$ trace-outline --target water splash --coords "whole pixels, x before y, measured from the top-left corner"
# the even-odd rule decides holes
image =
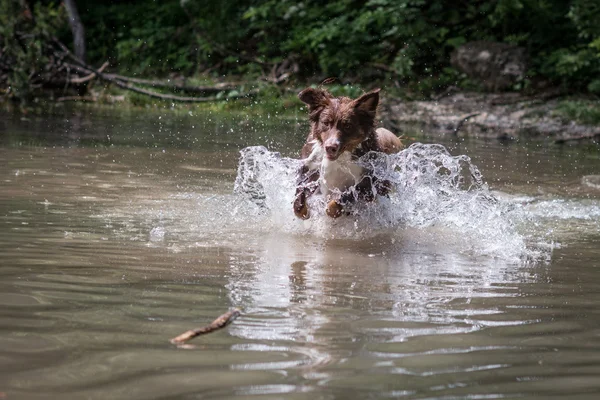
[[[372,203],[359,203],[350,210],[351,215],[334,220],[324,215],[325,199],[316,195],[310,199],[311,219],[302,222],[293,215],[292,206],[295,187],[295,174],[300,165],[300,161],[284,157],[261,146],[249,147],[242,150],[234,192],[253,205],[257,212],[270,222],[270,226],[291,233],[308,234],[326,238],[364,239],[384,234],[402,237],[409,232],[424,241],[436,241],[460,247],[461,251],[467,253],[491,255],[503,258],[521,258],[525,255],[530,256],[524,235],[518,232],[510,215],[511,205],[496,199],[484,182],[480,172],[467,155],[452,156],[444,146],[416,143],[398,154],[388,155],[370,152],[358,161],[371,170],[377,178],[388,180],[394,188],[389,197],[381,197]]]

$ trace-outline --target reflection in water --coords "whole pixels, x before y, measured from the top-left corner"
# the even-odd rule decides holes
[[[466,334],[493,326],[532,323],[536,321],[498,321],[493,316],[503,313],[495,306],[483,307],[471,304],[475,298],[519,296],[517,285],[535,282],[536,277],[522,265],[482,257],[474,263],[472,258],[459,254],[456,249],[422,242],[409,231],[398,242],[384,236],[358,242],[347,240],[312,242],[292,236],[281,235],[266,238],[254,260],[241,262],[232,259],[227,287],[233,306],[242,307],[251,322],[234,325],[229,331],[236,336],[252,340],[285,342],[290,344],[277,350],[303,354],[307,359],[301,362],[305,378],[325,379],[329,375],[323,371],[328,363],[340,363],[348,351],[347,347],[359,337],[371,338],[351,345],[355,352],[368,351],[368,342],[401,343],[413,337]],[[395,358],[394,352],[378,350],[373,356],[380,358]],[[275,363],[261,368],[284,369],[287,364]],[[451,351],[466,351],[462,348]]]

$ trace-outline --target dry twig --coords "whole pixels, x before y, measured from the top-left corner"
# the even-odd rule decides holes
[[[199,328],[187,331],[180,335],[176,337],[171,339],[170,342],[174,344],[183,344],[189,340],[198,336],[216,331],[225,327],[235,320],[235,319],[241,315],[241,311],[238,309],[234,309],[220,316],[216,319],[210,324],[206,326]]]
[[[68,81],[69,83],[78,84],[84,83],[89,81],[95,78],[96,74],[92,72],[92,73],[84,77],[73,78]],[[103,72],[106,67],[108,67],[109,63],[105,62],[98,70],[99,72]]]

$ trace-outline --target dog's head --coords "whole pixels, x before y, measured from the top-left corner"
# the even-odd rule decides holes
[[[354,99],[343,97],[333,97],[328,91],[321,89],[307,88],[299,93],[299,99],[308,105],[311,128],[313,135],[323,147],[327,158],[332,161],[337,159],[344,151],[353,152],[373,131],[377,107],[379,100],[379,88]]]

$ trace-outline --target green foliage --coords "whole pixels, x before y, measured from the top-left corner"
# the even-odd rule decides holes
[[[564,100],[559,103],[554,112],[555,116],[562,118],[566,122],[573,120],[583,124],[592,125],[600,125],[600,101],[582,100]]]
[[[188,18],[177,0],[151,2],[139,1],[104,2],[100,1],[79,2],[81,18],[86,28],[86,37],[89,58],[93,63],[100,64],[107,60],[114,66],[118,67],[123,73],[146,75],[162,75],[172,72],[188,74],[194,72],[196,63],[196,53]]]
[[[449,56],[452,50],[468,41],[481,40],[501,41],[527,47],[531,56],[531,75],[553,80],[583,89],[589,87],[592,75],[600,73],[598,55],[600,51],[600,6],[596,0],[499,0],[468,2],[456,2],[448,0],[337,0],[326,2],[314,0],[229,0],[217,14],[209,12],[210,5],[202,0],[182,0],[197,29],[201,32],[206,51],[225,56],[224,64],[234,64],[238,72],[246,60],[254,58],[264,61],[277,62],[292,56],[300,61],[304,75],[335,76],[352,80],[360,80],[371,65],[385,65],[392,73],[386,77],[405,82],[419,82],[422,89],[429,82],[434,86],[461,81],[455,72],[449,72]]]
[[[549,0],[544,1],[534,0],[498,0],[495,11],[490,15],[490,19],[496,27],[502,27],[502,34],[499,39],[527,47],[531,55],[531,74],[541,76],[576,89],[588,88],[594,76],[600,74],[600,48],[595,47],[596,43],[600,45],[600,4],[595,0],[573,0],[569,1]]]
[[[2,48],[0,52],[0,68],[6,72],[6,86],[10,97],[26,102],[30,99],[34,91],[42,82],[41,76],[47,74],[47,64],[53,55],[48,44],[64,22],[64,12],[53,3],[43,4],[37,2],[31,10],[24,2],[17,0],[0,0],[0,44]]]
[[[389,64],[400,76],[410,77],[413,72],[414,59],[418,59],[421,53],[416,49],[418,42],[426,41],[429,36],[425,30],[426,26],[419,17],[424,0],[405,0],[393,1],[371,0],[366,2],[349,0],[339,0],[325,3],[318,1],[267,0],[248,8],[243,18],[252,26],[249,31],[257,41],[264,36],[270,38],[278,46],[266,46],[266,55],[271,58],[284,58],[289,54],[294,54],[304,60],[307,73],[321,73],[340,77],[360,75],[366,64],[382,62]],[[409,46],[409,37],[420,38],[412,41],[415,46]]]
[[[577,0],[572,2],[568,15],[577,28],[580,37],[587,39],[594,39],[596,40],[600,38],[600,3],[596,0]]]
[[[600,94],[600,79],[594,79],[588,84],[587,89],[589,92],[597,95]]]
[[[486,40],[510,43],[525,47],[530,55],[530,75],[514,89],[519,90],[536,80],[548,80],[578,90],[600,93],[600,2],[596,0],[499,0],[458,2],[451,0],[232,0],[217,2],[202,0],[117,0],[109,2],[101,0],[78,0],[77,4],[85,27],[89,61],[96,66],[107,60],[122,73],[150,76],[176,74],[191,75],[210,70],[214,77],[237,76],[256,77],[269,74],[284,62],[292,63],[299,68],[296,78],[315,82],[329,76],[339,77],[342,82],[360,83],[367,87],[378,85],[375,81],[399,84],[417,92],[437,91],[451,85],[474,86],[450,66],[450,53],[460,45],[474,40]],[[5,50],[0,56],[15,59],[23,67],[10,76],[13,91],[27,90],[27,83],[47,59],[41,45],[51,34],[57,34],[68,44],[71,38],[62,7],[47,0],[30,0],[35,6],[36,24],[22,17],[22,0],[0,0],[0,36]],[[13,33],[16,29],[33,33],[25,44],[16,42]]]

